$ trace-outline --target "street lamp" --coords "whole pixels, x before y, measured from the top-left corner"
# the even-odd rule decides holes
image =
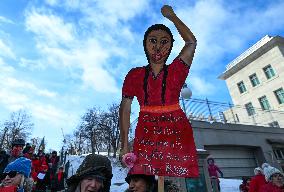
[[[191,92],[190,87],[189,89],[187,85],[185,82],[181,90],[181,95],[183,99],[190,99],[192,95],[192,90]]]
[[[181,90],[181,97],[184,113],[185,111],[186,117],[187,115],[185,106],[184,99],[190,99],[192,95],[192,92],[188,87],[186,83],[185,82]]]

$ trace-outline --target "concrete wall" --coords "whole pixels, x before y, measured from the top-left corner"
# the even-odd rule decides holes
[[[193,128],[195,144],[197,149],[204,149],[204,146],[214,146],[212,145],[221,146],[242,146],[255,149],[255,154],[257,162],[259,166],[263,163],[266,162],[280,169],[281,169],[281,165],[279,164],[274,156],[272,147],[267,139],[275,140],[279,140],[280,144],[283,140],[284,136],[284,129],[278,128],[265,127],[257,126],[246,125],[234,124],[212,123],[200,121],[192,121],[191,123]]]

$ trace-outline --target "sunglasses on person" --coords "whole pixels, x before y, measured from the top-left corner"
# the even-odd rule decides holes
[[[9,178],[13,178],[19,173],[16,171],[9,171],[11,172],[3,173],[2,175],[2,179],[6,178],[6,176],[9,176]]]

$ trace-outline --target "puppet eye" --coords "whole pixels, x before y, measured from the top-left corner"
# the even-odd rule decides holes
[[[150,38],[149,41],[154,44],[158,43],[157,42],[157,39],[153,38]]]
[[[162,40],[161,43],[163,45],[167,44],[169,41],[167,40]]]

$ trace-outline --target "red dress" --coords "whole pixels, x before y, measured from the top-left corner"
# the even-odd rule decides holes
[[[134,167],[130,170],[129,174],[142,174],[166,176],[185,177],[198,177],[198,168],[195,143],[194,142],[192,128],[186,116],[179,106],[179,97],[181,89],[185,81],[189,71],[189,67],[180,59],[175,59],[172,64],[164,67],[159,74],[155,77],[152,72],[150,66],[135,68],[129,71],[124,81],[122,92],[123,97],[130,98],[136,96],[140,105],[140,109],[137,126],[135,132],[135,136],[133,150],[137,157]]]

